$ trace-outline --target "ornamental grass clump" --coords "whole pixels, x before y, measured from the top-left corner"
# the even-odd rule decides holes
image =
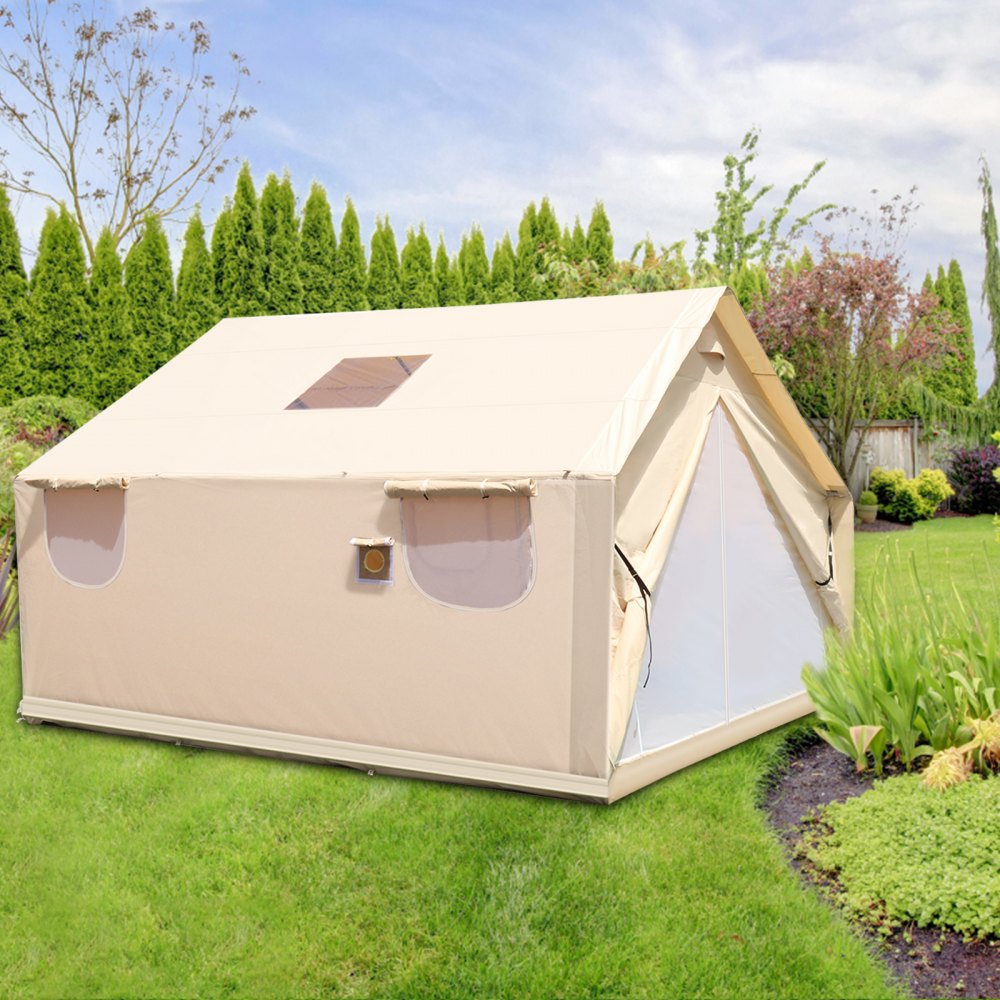
[[[806,666],[802,677],[820,722],[815,731],[834,748],[852,758],[860,772],[872,767],[880,775],[887,760],[910,769],[938,751],[968,745],[975,737],[975,720],[989,720],[1000,708],[1000,622],[996,613],[997,595],[979,607],[969,604],[954,590],[949,598],[926,598],[914,607],[896,607],[884,578],[859,597],[862,610],[849,637],[829,636],[825,669]]]

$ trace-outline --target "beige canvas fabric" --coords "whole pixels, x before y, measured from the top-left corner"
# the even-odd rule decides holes
[[[614,770],[641,665],[646,627],[636,585],[613,550],[617,542],[652,589],[663,571],[713,414],[722,406],[803,563],[817,583],[829,573],[827,518],[832,518],[836,577],[819,591],[832,623],[843,626],[851,614],[852,506],[846,491],[770,367],[731,292],[720,288],[622,297],[459,308],[227,320],[25,471],[15,483],[21,580],[25,715],[77,724],[330,760],[605,800],[700,754],[731,745],[757,723],[698,734],[638,765]],[[532,577],[524,598],[503,609],[460,608],[434,601],[410,579],[400,506],[421,496],[471,500],[507,496],[530,497]],[[127,489],[124,559],[113,582],[80,587],[54,573],[46,542],[46,490]],[[318,384],[345,399],[344,373],[353,378],[374,372],[357,408],[288,409]],[[386,543],[392,576],[377,582],[357,580],[357,544]],[[761,725],[805,710],[798,695],[759,716]],[[426,359],[399,379],[397,359]]]

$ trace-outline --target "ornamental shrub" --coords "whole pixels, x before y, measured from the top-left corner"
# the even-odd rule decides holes
[[[940,504],[954,492],[949,484],[946,476],[941,470],[923,469],[914,479],[907,479],[901,469],[888,470],[874,468],[871,475],[870,488],[878,498],[881,513],[885,518],[906,524],[932,517]]]
[[[992,473],[1000,464],[1000,446],[992,444],[980,447],[955,447],[951,451],[947,477],[955,490],[955,506],[961,512],[967,514],[1000,513],[1000,483]]]

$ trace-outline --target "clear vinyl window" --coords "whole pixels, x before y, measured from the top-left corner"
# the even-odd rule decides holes
[[[428,359],[429,355],[350,358],[343,359],[287,406],[287,410],[346,408],[367,408],[379,406]]]
[[[440,603],[458,608],[501,610],[517,604],[531,590],[535,573],[534,545],[529,497],[515,495],[484,499],[480,497],[405,498],[401,500],[405,565],[412,581],[426,596]]]
[[[95,588],[106,586],[116,578],[124,562],[126,542],[126,492],[120,489],[69,488],[45,491],[45,519],[48,554],[53,568],[66,581],[77,586]]]

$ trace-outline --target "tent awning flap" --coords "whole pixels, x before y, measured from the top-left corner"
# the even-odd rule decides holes
[[[387,497],[395,499],[414,498],[422,497],[428,499],[450,497],[479,497],[483,499],[504,496],[537,496],[537,485],[534,479],[523,479],[493,480],[488,479],[476,480],[448,480],[434,479],[412,480],[389,480],[385,482],[384,491]]]
[[[129,477],[118,474],[114,475],[87,476],[83,477],[30,477],[20,477],[27,485],[41,489],[49,489],[53,490],[87,488],[97,490],[104,488],[111,488],[128,490],[130,482]]]

